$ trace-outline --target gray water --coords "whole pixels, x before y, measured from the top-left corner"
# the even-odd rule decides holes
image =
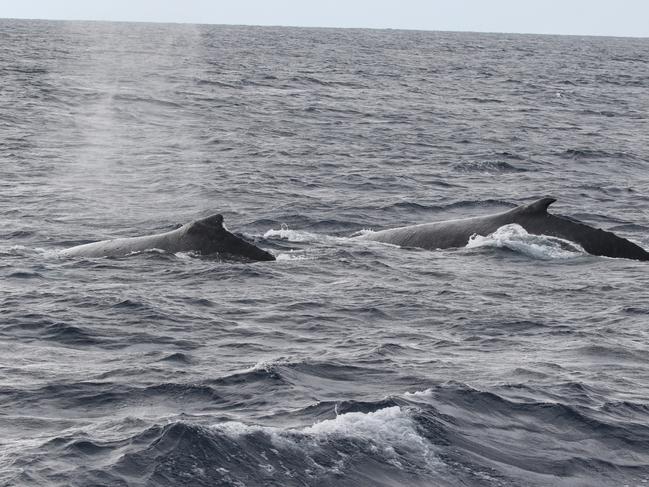
[[[0,20],[0,486],[191,486],[242,485],[598,486],[643,485],[649,481],[649,281],[647,263],[599,257],[555,247],[550,239],[502,231],[463,248],[435,251],[405,249],[352,238],[364,231],[497,212],[549,195],[559,199],[549,210],[606,229],[649,248],[649,39],[633,39],[424,32],[26,21]],[[92,240],[156,233],[219,211],[229,227],[277,256],[276,262],[247,263],[152,251],[121,258],[67,259],[58,250]]]

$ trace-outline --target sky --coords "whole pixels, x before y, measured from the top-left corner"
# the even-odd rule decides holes
[[[500,32],[649,37],[649,0],[355,0],[0,0],[0,18],[64,19],[69,20],[104,20],[259,25],[381,28],[457,31]]]

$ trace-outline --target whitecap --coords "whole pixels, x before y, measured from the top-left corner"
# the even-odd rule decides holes
[[[364,448],[367,454],[378,455],[397,467],[401,466],[401,460],[416,461],[428,466],[441,464],[434,452],[432,444],[418,433],[416,424],[408,408],[393,406],[366,413],[352,412],[339,415],[334,418],[321,421],[300,429],[283,429],[275,427],[249,425],[239,422],[227,422],[211,426],[213,430],[235,439],[239,437],[262,433],[267,435],[274,446],[281,449],[298,448],[309,455],[317,453],[319,449],[335,447],[337,440],[350,439],[364,443]]]
[[[243,371],[243,373],[255,372],[260,371],[271,372],[275,367],[280,366],[287,366],[300,364],[305,362],[299,359],[292,359],[289,357],[280,357],[273,359],[267,360],[263,360],[258,362],[253,366]]]

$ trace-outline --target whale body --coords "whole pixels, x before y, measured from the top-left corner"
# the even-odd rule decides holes
[[[152,249],[158,249],[170,252],[195,252],[202,255],[219,254],[224,254],[256,261],[268,261],[275,260],[274,256],[228,231],[223,224],[223,215],[216,214],[205,218],[193,221],[169,232],[145,236],[107,240],[77,246],[61,251],[61,255],[73,257],[117,257]]]
[[[465,246],[473,235],[487,236],[503,226],[510,224],[518,224],[531,234],[556,237],[579,244],[585,251],[593,255],[641,260],[645,261],[649,260],[649,252],[632,242],[607,231],[591,227],[575,220],[547,213],[548,207],[557,200],[553,198],[543,198],[533,203],[520,206],[507,211],[491,215],[414,225],[380,231],[363,235],[359,238],[406,247],[416,247],[431,250]]]

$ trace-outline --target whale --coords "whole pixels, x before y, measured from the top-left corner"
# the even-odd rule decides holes
[[[174,230],[158,234],[106,240],[76,246],[60,251],[61,255],[67,257],[119,257],[146,250],[157,249],[173,253],[180,252],[192,252],[202,255],[211,255],[216,254],[228,257],[243,258],[253,261],[272,261],[276,258],[270,253],[248,242],[242,238],[228,231],[223,224],[224,220],[222,214],[215,214],[208,217],[192,221]]]
[[[431,250],[466,246],[473,235],[487,236],[504,225],[517,224],[524,228],[529,234],[551,236],[578,244],[589,254],[601,256],[649,261],[649,252],[636,244],[611,232],[589,226],[571,218],[548,213],[548,207],[557,200],[550,196],[497,214],[406,226],[364,234],[357,238],[407,247],[421,248]]]

